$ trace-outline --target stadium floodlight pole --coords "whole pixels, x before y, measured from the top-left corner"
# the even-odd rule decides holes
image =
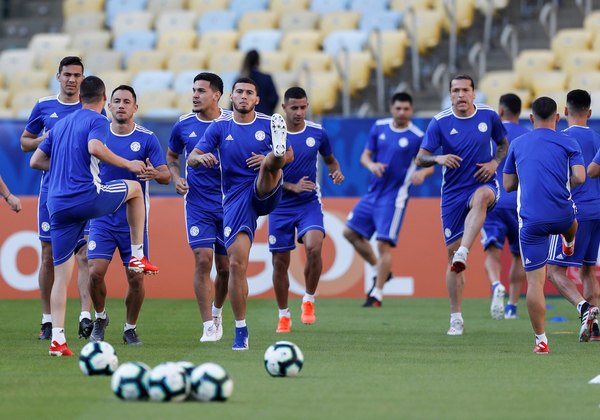
[[[304,72],[306,76],[306,89],[308,96],[312,98],[314,93],[313,86],[313,79],[310,67],[306,60],[302,62],[300,70],[301,73]],[[307,112],[307,119],[312,120],[312,106],[309,106]],[[300,79],[300,77],[297,78]]]
[[[342,76],[343,81],[342,104],[342,110],[343,116],[348,117],[350,116],[350,78],[349,74],[350,70],[350,54],[346,46],[342,46],[341,52],[343,56],[344,63],[343,67],[336,59],[336,62]]]
[[[376,59],[376,81],[377,103],[377,110],[379,114],[383,114],[385,111],[385,81],[383,67],[383,45],[382,34],[380,28],[374,28],[372,32],[376,38],[376,42],[375,51],[372,51]]]
[[[418,36],[417,18],[415,10],[412,4],[408,9],[408,14],[410,15],[412,30],[409,31],[411,38],[411,52],[412,74],[412,79],[413,89],[417,92],[421,90],[420,81],[420,60],[418,48]]]
[[[457,0],[445,0],[444,5],[448,14],[450,18],[449,50],[449,70],[452,74],[456,73],[457,68],[456,64],[457,56]]]

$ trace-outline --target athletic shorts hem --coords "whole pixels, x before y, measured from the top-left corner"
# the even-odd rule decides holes
[[[548,259],[546,264],[553,265],[564,267],[581,267],[583,263],[573,262],[558,261],[556,260]]]
[[[277,247],[273,247],[269,246],[269,252],[274,253],[279,253],[291,251],[295,249],[297,247],[293,246]]]
[[[347,220],[346,226],[356,233],[360,235],[362,237],[368,240],[373,235],[368,235],[363,231],[362,231],[357,227],[348,221]]]
[[[243,225],[225,241],[225,247],[228,248],[232,245],[238,235],[239,234],[243,232],[247,233],[249,237],[249,238],[252,245],[254,233],[251,228],[248,226]]]
[[[319,231],[326,235],[325,229],[321,226],[317,225],[311,225],[313,226],[309,226],[301,231],[297,233],[298,241],[299,243],[303,243],[303,239],[302,239],[307,232],[312,231]]]

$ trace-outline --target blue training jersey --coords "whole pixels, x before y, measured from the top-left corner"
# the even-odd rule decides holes
[[[493,158],[494,148],[492,142],[500,144],[506,135],[506,130],[500,118],[493,108],[482,104],[475,104],[475,114],[468,117],[457,117],[451,108],[442,111],[433,118],[428,127],[421,147],[432,153],[441,147],[444,154],[454,154],[463,159],[457,169],[442,168],[443,177],[442,186],[442,204],[466,193],[470,195],[477,187],[484,185],[475,179],[475,172],[480,168],[476,164],[489,162]],[[488,183],[496,184],[496,179],[495,175]]]
[[[105,142],[110,132],[110,123],[106,117],[92,110],[86,109],[81,109],[74,112],[55,124],[48,137],[40,144],[39,148],[51,157],[50,163],[47,206],[51,214],[64,209],[75,207],[89,200],[90,196],[85,194],[94,193],[99,189],[98,160],[88,152],[88,142],[93,139]]]
[[[188,167],[186,163],[185,175],[189,189],[185,197],[186,201],[200,207],[207,209],[213,209],[217,206],[222,206],[222,201],[221,180],[220,165],[211,168],[207,168],[200,166],[196,168]],[[206,130],[212,121],[204,121],[200,119],[196,113],[189,113],[180,117],[178,122],[174,125],[169,142],[169,150],[180,155],[184,153],[186,159],[193,150],[198,141],[202,138]],[[231,115],[231,111],[221,109],[221,117]],[[214,152],[212,149],[205,152]]]
[[[290,145],[294,151],[294,160],[283,168],[283,175],[285,182],[296,183],[300,181],[303,177],[307,176],[309,180],[317,184],[317,188],[315,191],[296,193],[284,189],[281,201],[278,207],[292,207],[312,200],[316,198],[320,200],[320,188],[316,181],[318,152],[325,157],[332,155],[332,150],[328,135],[323,129],[321,125],[309,121],[305,121],[305,127],[301,132],[287,133],[287,138]]]
[[[506,158],[500,162],[496,171],[496,175],[500,188],[500,196],[495,208],[516,209],[517,205],[517,192],[515,191],[509,193],[504,190],[502,179],[503,170]],[[510,142],[521,135],[530,131],[529,129],[519,124],[507,121],[502,121],[507,132],[506,136],[509,141]]]
[[[105,144],[113,153],[128,160],[139,160],[145,162],[147,158],[155,168],[162,165],[166,165],[165,156],[161,147],[159,141],[154,133],[141,126],[136,124],[133,131],[128,134],[122,135],[116,134],[111,130]],[[91,222],[94,227],[99,227],[110,230],[129,231],[129,226],[127,220],[126,206],[122,204],[116,212],[92,220]],[[138,180],[137,175],[125,169],[100,162],[100,169],[99,176],[102,183],[114,180],[124,179],[127,180]],[[148,215],[149,207],[149,181],[140,182],[142,189],[146,210],[146,216]]]
[[[576,140],[571,137],[548,128],[538,128],[513,140],[509,147],[504,168],[504,174],[517,174],[518,178],[517,203],[517,209],[520,221],[529,224],[556,222],[572,218],[574,204],[571,197],[571,192],[569,187],[570,167],[576,165],[584,165],[581,150]]]
[[[600,219],[600,178],[591,178],[587,177],[584,184],[574,187],[572,191],[573,200],[577,208],[577,219],[581,221],[588,220],[595,220]],[[600,135],[588,127],[572,126],[562,131],[576,140],[581,149],[584,162],[586,168],[594,159],[600,148]]]
[[[269,116],[257,112],[253,121],[248,123],[238,123],[233,118],[233,114],[223,115],[211,124],[195,147],[204,152],[208,152],[218,149],[218,158],[221,168],[223,199],[224,205],[232,197],[241,191],[250,188],[254,188],[252,184],[258,175],[258,169],[248,167],[246,160],[251,157],[253,153],[267,155],[272,149],[272,144],[270,126],[271,121]]]
[[[72,103],[64,103],[59,100],[58,95],[55,95],[42,98],[38,100],[31,112],[25,130],[38,136],[52,129],[55,123],[73,112],[78,110],[82,107],[80,102]],[[43,170],[41,181],[41,190],[47,193],[48,187],[48,178]]]
[[[408,189],[411,184],[411,177],[416,169],[415,158],[420,148],[424,133],[417,127],[411,123],[405,128],[400,129],[393,127],[393,118],[378,119],[371,129],[364,149],[371,151],[373,161],[387,165],[381,178],[371,175],[367,193],[363,199],[375,202],[389,204],[400,200],[405,201],[408,196]],[[402,202],[397,204],[402,207]]]

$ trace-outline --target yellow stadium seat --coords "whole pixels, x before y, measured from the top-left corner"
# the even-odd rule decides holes
[[[553,69],[555,60],[554,55],[550,50],[542,49],[532,49],[521,51],[518,56],[513,65],[513,67],[519,78],[519,87],[529,89],[531,85],[532,79],[537,78],[537,73],[543,71],[549,71]]]
[[[594,11],[584,19],[584,28],[589,31],[592,32],[593,36],[600,34],[600,10],[595,10],[597,11]]]
[[[337,11],[333,12],[330,12],[323,15],[319,23],[319,30],[323,39],[327,37],[331,32],[343,30],[352,30],[357,29],[360,18],[360,13],[353,11]]]
[[[166,11],[175,10],[181,10],[185,8],[185,0],[148,0],[147,6],[147,10],[148,10],[152,13],[157,16],[162,13]]]
[[[592,72],[600,69],[600,54],[596,51],[588,50],[586,51],[576,51],[565,55],[565,56],[561,70],[565,72],[569,78],[576,74],[586,72]]]
[[[522,109],[530,107],[531,101],[531,91],[524,89],[511,89],[513,90],[498,91],[494,91],[485,94],[485,99],[484,103],[496,109],[498,108],[499,102],[501,96],[508,93],[512,93],[516,95],[521,99],[522,105]],[[476,97],[476,102],[481,102],[477,99]]]
[[[158,14],[155,24],[156,31],[160,34],[164,32],[195,30],[194,26],[198,17],[195,12],[187,10],[171,10]]]
[[[241,66],[246,53],[236,50],[233,51],[226,51],[216,52],[211,55],[209,59],[209,69],[213,72],[218,74],[223,72],[234,71],[241,69]]]
[[[11,74],[8,79],[8,88],[13,93],[28,89],[47,89],[50,76],[50,74],[55,74],[56,70],[52,73],[40,70],[30,70],[22,69],[17,73]]]
[[[35,63],[35,52],[25,48],[23,49],[11,49],[0,52],[0,72],[7,78],[14,74],[18,73],[24,70],[34,69]]]
[[[104,12],[86,12],[71,15],[66,17],[63,27],[64,31],[73,35],[79,36],[88,31],[102,30],[105,22],[105,16]],[[75,41],[77,37],[73,37],[73,41]]]
[[[200,17],[204,12],[208,11],[219,10],[226,10],[228,6],[228,0],[189,0],[188,6],[189,10],[194,11]]]
[[[384,31],[380,32],[382,47],[382,57],[381,57],[383,69],[385,75],[390,75],[393,70],[403,65],[405,58],[406,48],[409,44],[408,36],[405,30],[399,30],[395,31]],[[369,45],[374,54],[374,58],[378,52],[378,35],[375,33],[371,33],[369,40]]]
[[[112,71],[103,71],[95,75],[104,81],[106,88],[106,90],[109,94],[118,86],[123,84],[130,85],[132,80],[132,73],[128,71],[118,70]]]
[[[569,90],[578,89],[583,89],[589,91],[596,90],[600,90],[600,71],[593,71],[589,72],[583,72],[572,74],[569,80],[568,87]]]
[[[417,49],[420,54],[424,54],[430,49],[438,45],[441,39],[443,23],[443,14],[438,10],[415,10],[416,22],[417,29],[413,29],[413,19],[410,13],[405,17],[404,22],[409,34],[416,33],[417,45]]]
[[[295,71],[299,71],[304,68],[308,68],[314,71],[328,71],[334,68],[333,59],[329,54],[320,51],[316,51],[312,52],[302,52],[292,55],[290,69]]]
[[[28,45],[28,48],[33,51],[37,54],[37,53],[54,49],[66,49],[70,47],[71,39],[70,35],[66,34],[52,33],[41,33],[39,34],[35,34],[31,39]]]
[[[167,68],[175,73],[179,73],[183,71],[192,70],[200,70],[205,68],[207,59],[207,54],[202,51],[196,50],[191,50],[189,51],[176,51],[171,54],[167,62]]]
[[[177,51],[188,50],[192,50],[196,44],[197,35],[195,31],[191,30],[183,30],[181,31],[175,31],[159,33],[158,40],[156,48],[170,55]]]
[[[117,15],[116,16],[112,25],[112,30],[114,37],[116,37],[127,32],[147,31],[151,29],[154,21],[154,15],[150,12],[146,10],[138,10],[134,11],[123,12]]]
[[[433,2],[430,0],[391,0],[389,6],[391,10],[395,10],[405,12],[412,6],[415,10],[425,10],[433,8]]]
[[[60,61],[65,57],[70,56],[81,57],[83,51],[76,49],[65,49],[67,50],[55,49],[57,50],[52,50],[40,52],[37,57],[38,57],[37,68],[50,73],[53,74],[57,72]]]
[[[475,15],[476,5],[474,0],[456,0],[456,10],[452,11],[456,15],[457,27],[459,31],[466,29],[472,26]],[[438,0],[439,2],[437,6],[438,10],[443,10],[444,22],[444,27],[446,30],[450,30],[451,24],[450,16],[444,5],[442,9],[443,0]]]
[[[355,95],[360,90],[364,89],[368,84],[370,79],[371,71],[373,67],[373,60],[371,54],[365,50],[361,52],[352,52],[346,53],[342,52],[337,55],[336,60],[338,64],[337,69],[341,69],[345,72],[348,72],[349,91],[350,95]],[[340,80],[342,84],[344,79],[342,73],[340,73]]]
[[[114,71],[121,70],[123,67],[124,54],[120,51],[109,49],[104,50],[100,50],[86,51],[84,54],[84,63],[86,70],[88,69],[94,73],[109,71]]]
[[[567,85],[567,75],[561,71],[541,71],[536,73],[531,82],[531,89],[534,97],[539,97],[545,92],[555,92],[564,90]]]
[[[68,17],[74,14],[92,12],[99,12],[103,11],[104,5],[104,0],[63,0],[63,16]]]
[[[138,109],[137,115],[143,117],[153,113],[153,111],[162,110],[166,108],[175,108],[176,101],[176,92],[170,89],[161,89],[159,90],[149,90],[142,93],[137,97]]]
[[[286,31],[312,30],[317,28],[320,17],[319,13],[308,11],[301,11],[297,12],[285,12],[281,17],[279,21],[279,26],[281,30]]]
[[[309,0],[271,0],[270,6],[270,10],[280,15],[308,10]]]
[[[289,88],[294,86],[298,86],[298,78],[299,74],[295,71],[280,71],[282,72],[273,73],[272,75],[275,86],[277,87],[280,98],[280,101],[283,101],[283,93]]]
[[[175,99],[175,106],[182,114],[186,114],[192,112],[192,101],[191,88],[191,84],[190,82],[190,87],[189,94],[178,94]]]
[[[558,31],[551,42],[551,47],[556,59],[556,65],[560,67],[565,63],[565,58],[573,52],[582,51],[586,51],[590,49],[592,41],[592,33],[583,29],[564,29]]]
[[[104,30],[98,30],[96,31],[82,32],[73,37],[71,47],[88,53],[94,50],[104,50],[110,48],[110,45],[112,36],[110,31]]]
[[[239,36],[238,31],[220,31],[216,32],[206,32],[200,35],[198,42],[198,48],[209,55],[214,53],[226,51],[231,51],[236,49]]]
[[[56,94],[46,88],[40,87],[24,87],[18,91],[18,94],[12,91],[10,102],[10,106],[16,116],[27,117],[30,113],[30,112],[39,99]]]
[[[11,108],[1,107],[0,110],[0,119],[12,119],[16,117],[16,115],[13,109]]]
[[[166,52],[157,50],[139,50],[132,53],[127,62],[127,70],[133,73],[136,73],[142,70],[159,70],[165,68],[166,56]]]
[[[555,90],[541,91],[538,95],[534,95],[534,99],[543,96],[549,97],[553,99],[557,104],[557,113],[560,114],[561,118],[564,116],[564,112],[566,105],[566,98],[568,91],[564,90]]]
[[[281,42],[280,49],[294,55],[299,52],[310,51],[316,51],[320,50],[321,38],[320,32],[316,30],[294,30],[292,31],[288,31],[284,33],[283,38]]]
[[[264,51],[260,53],[260,67],[262,71],[269,73],[274,74],[278,72],[285,71],[288,69],[290,58],[290,54],[285,51]]]
[[[10,92],[6,89],[0,89],[0,107],[1,109],[5,109],[7,107],[9,100],[10,96]]]
[[[305,88],[312,113],[319,115],[326,111],[333,109],[337,102],[337,96],[340,84],[340,80],[337,71],[332,70],[330,71],[319,71],[301,72],[299,79],[299,85]]]
[[[250,11],[241,16],[238,22],[238,30],[241,36],[249,31],[258,30],[263,30],[275,28],[277,25],[277,13],[270,11]]]

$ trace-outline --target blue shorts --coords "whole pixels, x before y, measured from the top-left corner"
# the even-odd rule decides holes
[[[104,227],[95,227],[92,222],[88,239],[87,252],[88,260],[97,259],[103,259],[111,261],[115,250],[118,249],[124,266],[128,265],[131,255],[131,245],[130,232],[107,229]],[[149,259],[148,236],[146,230],[144,233],[144,253]]]
[[[237,194],[229,198],[228,202],[223,205],[223,218],[225,245],[227,249],[234,241],[237,235],[241,232],[246,232],[252,243],[257,224],[257,220],[259,216],[268,214],[274,210],[281,200],[282,192],[283,177],[281,177],[276,188],[264,197],[259,197],[256,191],[256,185],[254,181],[245,188],[239,188]]]
[[[192,250],[199,248],[214,248],[215,253],[221,255],[228,255],[224,246],[223,231],[223,214],[222,209],[216,209],[208,210],[193,204],[186,200],[185,205],[185,211],[188,242]]]
[[[405,201],[403,207],[396,207],[394,203],[390,205],[383,205],[379,203],[374,203],[363,198],[360,200],[349,214],[346,222],[346,226],[366,239],[370,239],[375,232],[376,234],[376,240],[389,242],[393,248],[396,246],[399,233],[405,213],[407,201]]]
[[[518,216],[516,209],[500,208],[495,208],[488,213],[481,231],[481,242],[485,251],[490,245],[502,250],[506,239],[508,239],[509,249],[513,255],[520,255]]]
[[[496,181],[492,183],[482,184],[467,194],[466,193],[453,197],[450,203],[446,204],[441,207],[441,214],[443,233],[446,246],[454,242],[464,234],[464,222],[470,210],[469,204],[477,189],[482,187],[486,187],[493,191],[496,197],[495,202],[487,209],[489,213],[493,209],[497,202],[499,197],[499,187]]]
[[[102,189],[97,193],[95,197],[81,205],[57,211],[50,216],[52,229],[50,230],[54,265],[60,265],[69,259],[84,243],[81,239],[83,235],[86,224],[91,219],[112,213],[118,209],[126,199],[128,192],[128,188],[126,184],[123,180],[115,180],[102,185],[122,185],[125,187],[114,191],[109,191]]]
[[[279,207],[269,214],[268,231],[269,229],[269,252],[285,252],[295,249],[294,239],[297,230],[298,243],[303,243],[303,237],[309,230],[317,230],[323,232],[325,237],[324,218],[322,208],[322,203],[317,198],[308,202],[300,204],[296,206],[283,208]]]
[[[587,220],[578,222],[578,229],[576,235],[576,240],[574,254],[571,256],[567,256],[562,253],[562,240],[559,234],[551,237],[551,248],[548,263],[561,266],[569,266],[580,267],[583,265],[595,266],[598,258],[598,252],[600,245],[600,220]]]
[[[526,272],[535,270],[545,266],[550,254],[550,235],[557,235],[566,231],[570,228],[574,220],[574,215],[573,218],[551,223],[540,223],[529,225],[523,225],[519,231],[519,238],[523,265]]]
[[[49,211],[47,207],[47,192],[40,191],[38,202],[38,231],[39,241],[51,243],[51,237],[50,232],[51,228]],[[88,235],[90,226],[88,221],[86,224],[82,238],[83,239],[84,235]]]

